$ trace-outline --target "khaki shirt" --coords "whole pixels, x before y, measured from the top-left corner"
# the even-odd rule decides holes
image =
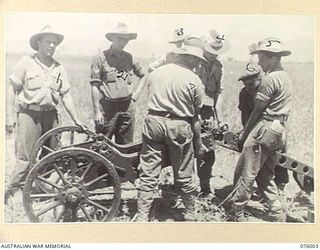
[[[262,79],[257,91],[256,98],[263,101],[268,103],[267,109],[263,113],[263,115],[274,116],[285,115],[289,115],[291,108],[292,104],[291,91],[291,81],[288,76],[286,72],[282,70],[277,70],[279,71],[274,71],[266,74]]]
[[[17,64],[14,68],[12,73],[9,78],[12,85],[15,91],[17,91],[19,104],[32,104],[50,106],[56,106],[58,102],[59,95],[62,95],[69,91],[70,87],[68,80],[67,74],[63,68],[57,61],[53,60],[53,64],[50,68],[40,62],[34,55],[29,55],[22,58]]]
[[[168,64],[158,68],[150,74],[148,85],[150,85],[150,99],[147,105],[148,110],[150,110],[170,113],[179,117],[190,118],[199,113],[202,106],[202,100],[204,93],[203,85],[200,78],[195,73],[181,65],[173,64]]]
[[[205,94],[203,102],[205,102],[202,104],[209,106],[213,106],[216,102],[219,95],[222,91],[223,87],[222,88],[223,72],[223,66],[219,60],[214,60],[216,61],[210,62],[206,63],[208,64],[202,63],[199,64],[197,69],[196,70],[197,73],[200,77],[205,87]]]
[[[133,63],[133,59],[131,54],[127,52],[123,51],[120,52],[109,49],[104,51],[93,58],[90,73],[90,83],[98,87],[100,91],[103,95],[105,99],[110,100],[120,98],[127,97],[131,95],[133,90],[132,78],[133,74],[140,78],[144,76],[142,69],[138,63]]]

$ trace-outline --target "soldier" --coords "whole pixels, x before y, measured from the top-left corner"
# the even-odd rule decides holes
[[[224,35],[222,36],[216,31],[212,29],[209,31],[210,37],[208,41],[206,41],[204,48],[204,57],[208,60],[208,64],[200,63],[197,71],[205,87],[205,92],[203,106],[200,112],[202,120],[213,122],[215,118],[220,128],[223,124],[221,120],[223,118],[222,105],[222,95],[223,67],[222,63],[218,60],[218,56],[227,52],[230,48],[230,43],[225,39]],[[200,180],[201,196],[209,198],[214,198],[210,187],[210,179],[212,176],[212,170],[215,159],[215,151],[210,151],[205,153],[203,161],[197,161],[198,169],[198,175]]]
[[[203,86],[200,79],[193,71],[200,60],[206,61],[203,56],[202,41],[199,39],[193,44],[185,45],[181,48],[174,51],[177,55],[177,61],[158,68],[150,74],[149,83],[151,87],[150,99],[147,105],[148,109],[148,113],[144,122],[142,140],[142,146],[140,158],[140,182],[138,190],[138,221],[148,221],[149,210],[153,201],[153,195],[159,176],[162,167],[168,162],[172,165],[174,174],[174,181],[177,188],[181,193],[181,199],[185,206],[185,211],[184,216],[185,220],[195,220],[195,209],[196,187],[194,180],[194,170],[193,166],[194,162],[193,135],[196,151],[200,153],[204,150],[201,142],[200,135],[200,125],[198,117],[202,103],[203,91]]]
[[[171,63],[175,60],[176,56],[174,55],[176,54],[171,51],[162,56],[157,60],[150,64],[149,67],[148,72],[150,73],[157,68],[161,66],[166,64]],[[183,43],[190,35],[191,34],[187,33],[183,27],[182,27],[174,30],[172,39],[168,42],[173,44],[177,47],[175,48],[181,48],[181,47]]]
[[[137,33],[130,32],[125,23],[119,23],[114,31],[106,34],[106,38],[112,42],[111,47],[94,57],[91,67],[91,72],[90,79],[94,112],[94,119],[96,127],[96,132],[104,134],[111,138],[114,132],[115,138],[115,142],[119,144],[125,144],[133,142],[134,128],[134,103],[138,98],[141,93],[133,92],[133,88],[132,75],[135,74],[140,80],[144,75],[138,63],[134,63],[132,55],[124,50],[129,41],[137,38]],[[115,131],[110,131],[109,122],[117,117],[118,121]]]
[[[275,154],[277,150],[283,148],[286,143],[286,124],[291,108],[291,82],[287,74],[282,67],[281,62],[281,57],[290,55],[291,52],[282,48],[282,42],[276,38],[268,38],[259,42],[257,48],[250,53],[253,54],[258,54],[259,64],[266,75],[262,77],[261,82],[257,90],[254,107],[243,132],[239,138],[239,147],[243,149],[236,167],[239,177],[236,183],[233,195],[231,198],[232,206],[232,213],[238,221],[244,219],[244,209],[252,194],[254,181],[256,180],[260,191],[270,208],[267,215],[269,220],[281,222],[285,222],[286,216],[283,210],[280,200],[278,190],[274,181]]]
[[[259,85],[261,81],[262,75],[260,71],[253,68],[250,70],[245,72],[238,80],[243,82],[244,86],[241,90],[239,94],[239,103],[238,107],[241,112],[241,120],[244,129],[253,110],[254,106],[254,99]],[[288,170],[282,167],[276,165],[275,170],[275,182],[280,192],[283,192],[285,187],[289,180]],[[286,145],[281,151],[284,153],[287,151]]]
[[[70,86],[67,75],[63,67],[53,57],[56,47],[63,41],[64,36],[58,33],[54,32],[50,26],[46,26],[39,32],[31,37],[30,42],[31,47],[37,52],[32,55],[25,56],[18,62],[9,78],[9,83],[7,91],[7,108],[6,131],[11,134],[15,125],[15,114],[14,110],[15,102],[17,103],[17,108],[16,112],[17,116],[16,153],[16,166],[6,192],[5,202],[12,195],[16,192],[28,173],[30,155],[33,145],[41,135],[58,125],[58,119],[56,107],[60,96],[65,107],[75,124],[81,125],[77,117],[74,107],[73,100],[70,94]]]

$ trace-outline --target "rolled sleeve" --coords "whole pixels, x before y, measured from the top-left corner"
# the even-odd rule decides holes
[[[16,64],[10,76],[9,77],[10,83],[13,87],[15,91],[22,89],[24,82],[26,71],[26,66],[28,62],[29,56],[25,56]]]
[[[266,77],[261,80],[261,84],[259,85],[258,90],[256,95],[256,99],[266,102],[268,102],[272,99],[274,95],[275,87],[272,80],[268,77]]]
[[[92,84],[96,85],[101,83],[102,64],[102,63],[101,59],[99,55],[98,55],[93,58],[90,70],[90,81],[89,79],[90,84]]]

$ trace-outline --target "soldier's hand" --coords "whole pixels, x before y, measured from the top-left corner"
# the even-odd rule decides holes
[[[94,114],[94,121],[99,124],[102,125],[104,124],[104,118],[102,113],[100,110],[98,111]]]
[[[75,120],[74,122],[77,127],[78,125],[81,129],[81,130],[85,131],[89,128],[87,126],[80,121],[79,120]]]
[[[5,128],[7,133],[12,134],[15,126],[16,126],[16,123],[13,117],[11,116],[9,116],[8,118],[7,116]]]

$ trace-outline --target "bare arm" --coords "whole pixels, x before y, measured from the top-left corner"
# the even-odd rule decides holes
[[[93,106],[94,112],[94,120],[100,124],[103,124],[104,122],[104,118],[100,108],[100,92],[97,86],[93,85],[91,85],[91,93]]]
[[[80,125],[81,124],[77,116],[77,112],[76,114],[74,103],[72,98],[69,92],[68,92],[63,95],[62,96],[62,101],[67,111],[71,118],[75,123],[76,125]]]
[[[264,101],[257,99],[253,110],[246,125],[244,129],[244,131],[240,138],[241,141],[244,142],[246,142],[245,141],[252,130],[258,121],[261,117],[263,112],[264,112],[267,107],[268,103]]]
[[[9,83],[7,90],[7,95],[6,104],[7,108],[6,113],[6,130],[8,133],[12,133],[13,132],[13,128],[15,125],[15,112],[14,108],[15,98],[15,91],[12,85],[10,84]]]
[[[201,158],[206,150],[204,145],[202,144],[201,137],[201,124],[199,116],[198,115],[193,118],[192,119],[191,125],[194,136],[193,140],[194,144],[195,154],[196,158]]]
[[[133,101],[137,101],[140,97],[146,85],[148,78],[149,74],[146,74],[145,76],[139,79],[138,87],[137,88],[133,94],[132,95],[132,99]]]
[[[166,54],[164,55],[163,55],[158,59],[150,64],[148,70],[149,74],[150,73],[156,69],[157,68],[161,66],[166,64],[166,58],[167,54]]]
[[[224,118],[223,111],[223,104],[222,106],[223,101],[223,97],[222,93],[218,93],[214,99],[214,106],[216,110],[219,122],[223,122]],[[224,124],[219,124],[219,126],[221,126]]]

